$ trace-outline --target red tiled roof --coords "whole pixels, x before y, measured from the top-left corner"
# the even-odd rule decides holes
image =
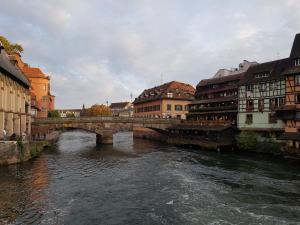
[[[195,91],[195,88],[189,84],[183,83],[177,81],[173,81],[148,89],[144,90],[139,96],[139,97],[135,99],[134,103],[156,100],[167,98],[173,99],[192,100],[193,100]],[[172,93],[174,97],[168,97],[168,93]]]
[[[29,67],[26,66],[22,68],[22,71],[30,78],[48,78],[46,79],[50,78],[42,72],[40,68],[37,68]]]

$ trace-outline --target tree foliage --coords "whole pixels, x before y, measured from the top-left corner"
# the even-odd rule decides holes
[[[268,136],[263,137],[257,133],[249,131],[242,131],[237,137],[237,143],[239,150],[250,151],[260,152],[264,153],[281,154],[281,146],[271,134],[267,135]]]
[[[247,151],[251,151],[255,150],[258,146],[258,135],[256,133],[252,132],[241,132],[237,137],[237,144],[240,150],[241,149]]]
[[[60,117],[60,115],[58,111],[56,110],[50,110],[52,111],[48,111],[48,117],[52,118],[56,118]]]
[[[6,51],[11,54],[12,53],[18,53],[20,54],[24,50],[22,46],[20,44],[14,43],[16,44],[11,43],[8,39],[3,36],[0,36],[0,40]]]
[[[111,112],[110,108],[102,104],[100,105],[96,104],[96,105],[91,106],[91,108],[87,109],[87,116],[111,116]]]

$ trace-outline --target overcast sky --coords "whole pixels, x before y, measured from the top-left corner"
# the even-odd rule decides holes
[[[52,92],[56,97],[56,108],[80,108],[84,102],[88,107],[90,104],[130,100],[130,92],[136,97],[143,89],[160,84],[163,76],[163,82],[174,80],[190,83],[195,86],[202,79],[212,77],[218,69],[235,67],[244,59],[261,62],[288,57],[295,34],[300,32],[300,0],[205,0],[61,0],[0,0],[0,34],[6,36],[9,40],[22,44],[25,50],[22,55],[23,59],[31,65],[41,67],[45,73],[51,75]]]

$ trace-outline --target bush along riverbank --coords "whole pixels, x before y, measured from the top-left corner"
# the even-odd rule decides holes
[[[236,140],[237,144],[237,148],[242,151],[264,153],[276,155],[284,155],[288,153],[284,151],[283,145],[284,146],[281,142],[277,141],[276,138],[271,135],[263,136],[255,132],[249,131],[243,131],[237,135]]]

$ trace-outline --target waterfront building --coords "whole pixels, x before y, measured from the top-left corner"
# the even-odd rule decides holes
[[[54,110],[55,106],[55,96],[51,94],[50,81],[50,76],[46,75],[40,68],[35,68],[30,66],[22,61],[21,56],[20,54],[14,53],[16,54],[10,56],[10,60],[16,65],[20,68],[20,69],[27,77],[30,82],[31,86],[31,92],[35,97],[35,106],[40,110],[35,110],[35,108],[31,109],[37,114],[33,114],[38,118],[44,118],[48,117],[48,111]]]
[[[133,102],[134,106],[134,116],[138,117],[157,118],[172,118],[185,119],[185,115],[188,111],[187,110],[188,106],[194,98],[195,88],[189,84],[173,81],[148,89],[144,90]]]
[[[270,135],[278,136],[283,131],[284,125],[283,121],[276,116],[276,110],[285,104],[285,78],[282,72],[289,68],[289,58],[283,59],[267,62],[252,66],[248,70],[240,83],[239,92],[239,103],[238,124],[238,128],[243,131],[255,131]]]
[[[112,115],[112,116],[121,117],[132,117],[133,115],[133,104],[130,102],[117,102],[115,103],[111,103],[110,107],[109,105]]]
[[[5,129],[7,137],[8,137],[14,134],[17,136],[21,136],[25,131],[27,135],[30,135],[31,127],[31,117],[29,112],[30,108],[30,83],[26,77],[16,66],[11,63],[8,55],[0,41],[0,108],[0,139],[3,139],[4,131]]]
[[[189,106],[189,111],[187,115],[187,119],[191,121],[195,121],[204,125],[212,125],[225,124],[236,125],[238,109],[238,85],[245,72],[249,69],[250,66],[257,64],[256,62],[249,62],[245,60],[239,64],[239,67],[230,70],[226,69],[221,69],[210,79],[201,80],[196,88],[195,99]]]
[[[288,151],[293,152],[300,153],[300,34],[297,34],[295,37],[289,59],[289,68],[282,72],[285,80],[285,104],[278,108],[276,112],[278,117],[284,121],[284,134],[277,138],[281,140],[286,140],[287,142]]]

